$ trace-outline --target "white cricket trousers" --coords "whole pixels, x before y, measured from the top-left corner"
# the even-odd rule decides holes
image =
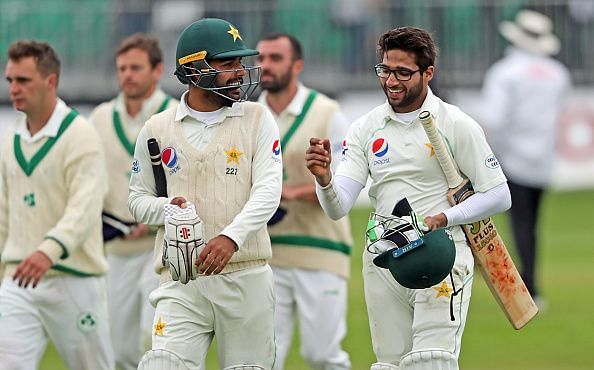
[[[155,273],[153,265],[153,251],[143,253],[131,255],[108,255],[109,271],[107,277],[108,297],[111,337],[117,366],[122,370],[135,370],[144,352],[150,347],[154,310],[149,301],[149,294],[159,286],[159,276]]]
[[[105,277],[98,277],[59,276],[42,279],[36,288],[21,288],[10,278],[4,278],[0,287],[0,370],[28,370],[37,369],[49,337],[60,354],[68,369],[101,370],[114,369],[114,358],[110,340]]]
[[[346,333],[347,280],[335,274],[324,271],[295,268],[273,267],[276,300],[275,311],[275,338],[277,346],[277,359],[273,370],[282,370],[291,345],[296,317],[298,324],[301,344],[300,353],[313,370],[349,370],[351,366],[349,356],[341,347],[341,343]]]
[[[204,370],[206,355],[214,336],[216,336],[218,365],[220,369],[240,365],[256,365],[265,370],[271,370],[275,359],[274,328],[274,299],[272,271],[269,264],[220,275],[200,276],[184,285],[178,281],[171,281],[164,283],[150,294],[150,301],[156,308],[153,326],[152,350],[163,349],[173,352],[182,359],[190,370]]]
[[[452,276],[454,283],[453,288],[449,274],[442,282],[426,289],[408,289],[397,283],[388,269],[379,268],[373,264],[373,258],[378,256],[365,250],[363,256],[363,271],[365,296],[367,307],[373,348],[377,361],[399,366],[401,357],[409,352],[427,349],[442,349],[458,357],[470,300],[474,263],[471,251],[464,241],[456,242],[456,256]],[[451,321],[450,310],[450,294],[454,287],[461,290],[453,299],[453,312],[455,320]]]

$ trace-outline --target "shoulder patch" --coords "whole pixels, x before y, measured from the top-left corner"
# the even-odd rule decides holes
[[[493,169],[498,168],[500,167],[499,163],[494,154],[490,154],[485,160],[485,167]]]

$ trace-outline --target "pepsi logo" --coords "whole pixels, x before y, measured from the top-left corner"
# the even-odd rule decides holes
[[[275,140],[272,148],[273,154],[277,156],[280,154],[281,150],[280,142],[277,138],[277,140]]]
[[[348,151],[347,143],[346,140],[343,140],[342,145],[342,155],[345,156],[347,151]]]
[[[161,152],[162,162],[169,168],[173,168],[177,165],[178,159],[177,153],[174,147],[167,147]]]
[[[372,151],[375,156],[379,158],[379,157],[383,157],[388,152],[389,146],[388,148],[388,143],[383,138],[379,138],[374,141],[372,145]]]

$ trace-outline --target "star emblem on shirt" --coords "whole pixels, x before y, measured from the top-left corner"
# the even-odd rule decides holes
[[[154,326],[154,335],[157,336],[163,336],[164,334],[164,328],[166,327],[166,323],[162,321],[161,317],[160,316],[157,322]]]
[[[432,144],[428,143],[426,143],[425,146],[427,146],[430,150],[429,158],[430,157],[431,157],[435,155],[435,151]]]
[[[229,163],[233,162],[237,164],[239,164],[239,159],[242,154],[243,156],[243,152],[238,151],[235,145],[234,145],[231,150],[225,150],[225,152],[227,156],[227,163]]]
[[[446,282],[442,282],[441,286],[437,287],[432,287],[437,291],[437,295],[436,298],[438,298],[442,296],[447,298],[449,299],[450,298],[453,291],[453,289],[449,287],[448,286]]]
[[[231,25],[229,25],[230,29],[227,33],[233,36],[233,40],[235,43],[237,39],[243,40],[242,39],[237,28],[236,28]]]

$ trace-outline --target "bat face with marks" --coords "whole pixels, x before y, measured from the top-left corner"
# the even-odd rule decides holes
[[[533,300],[511,258],[491,218],[487,218],[469,225],[462,226],[474,257],[475,262],[492,294],[514,328],[519,329],[528,323],[537,313],[538,309]],[[472,184],[468,179],[461,176],[432,119],[430,112],[424,111],[419,114],[419,119],[425,130],[429,139],[435,150],[436,156],[445,175],[450,189],[448,193],[448,200],[453,206],[462,202],[474,194]]]

